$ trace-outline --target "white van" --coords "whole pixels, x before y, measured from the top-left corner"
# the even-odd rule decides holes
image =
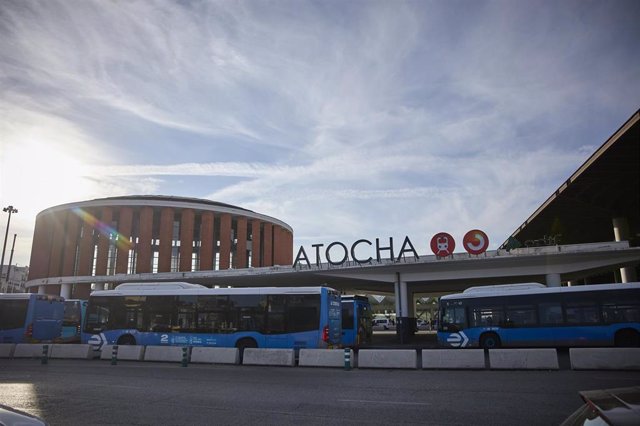
[[[386,318],[376,318],[375,320],[374,318],[372,325],[374,330],[375,329],[379,330],[381,329],[385,330],[389,330],[390,328],[395,327],[395,324],[390,320]]]

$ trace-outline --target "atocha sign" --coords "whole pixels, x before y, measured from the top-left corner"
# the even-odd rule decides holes
[[[331,243],[324,248],[325,244],[314,244],[310,245],[315,249],[316,266],[322,264],[322,253],[328,263],[335,266],[342,265],[350,260],[360,263],[369,263],[373,261],[373,257],[359,258],[356,254],[358,247],[364,245],[372,247],[374,243],[365,239],[358,239],[348,248],[346,244],[337,241]],[[388,245],[376,237],[375,248],[376,259],[379,263],[383,259],[382,253],[389,254],[388,258],[398,261],[408,254],[419,260],[420,258],[408,236],[405,236],[404,240],[396,257],[392,236],[389,240]],[[463,239],[463,246],[469,254],[476,255],[483,253],[487,250],[489,243],[487,235],[483,231],[475,229],[466,233]],[[441,232],[434,235],[431,240],[430,247],[437,258],[444,258],[453,254],[455,247],[455,240],[449,233]],[[301,263],[311,266],[308,256],[303,246],[300,247],[292,267],[296,268]]]

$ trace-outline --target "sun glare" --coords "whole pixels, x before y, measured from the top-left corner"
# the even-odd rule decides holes
[[[70,151],[59,144],[48,144],[44,141],[26,140],[21,143],[8,146],[3,155],[2,176],[2,198],[15,204],[25,211],[38,211],[57,204],[85,199],[90,193],[92,185],[89,175],[87,165],[82,162],[82,156]]]

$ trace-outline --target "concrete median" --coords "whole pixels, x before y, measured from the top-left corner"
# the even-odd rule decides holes
[[[395,369],[417,369],[417,354],[416,350],[395,349],[391,350],[364,349],[359,351],[358,356],[358,368],[372,368]]]
[[[640,348],[571,348],[569,352],[570,356],[571,368],[575,370],[640,370]]]
[[[193,347],[191,354],[191,363],[229,364],[239,364],[239,349],[237,348],[202,347]]]
[[[17,344],[14,351],[13,358],[41,358],[44,350],[43,346],[46,345],[48,346],[47,353],[48,358],[51,354],[52,344]]]
[[[484,369],[485,365],[484,350],[480,349],[422,349],[422,369]]]
[[[269,349],[245,348],[243,356],[243,365],[283,366],[292,367],[295,365],[295,354],[293,349]]]
[[[131,361],[140,361],[144,359],[145,351],[145,347],[137,345],[118,345],[118,348],[116,356],[116,360]],[[111,360],[113,356],[113,345],[103,345],[100,357],[101,360]]]
[[[301,349],[299,355],[299,361],[297,365],[307,367],[330,367],[345,368],[345,350],[339,349]],[[353,350],[349,349],[349,359],[350,363],[349,367],[354,367],[353,363],[354,355]]]
[[[489,361],[491,369],[500,369],[505,370],[509,369],[532,370],[558,370],[559,366],[558,357],[556,349],[551,348],[533,349],[495,349],[489,350]]]
[[[53,344],[51,350],[50,354],[50,358],[65,359],[92,359],[95,357],[94,354],[93,346],[86,344]]]
[[[15,350],[16,344],[2,343],[4,344],[0,344],[0,358],[12,358]]]
[[[165,362],[182,362],[183,358],[183,347],[177,346],[146,346],[144,357],[144,361]],[[188,352],[187,355],[188,358]]]

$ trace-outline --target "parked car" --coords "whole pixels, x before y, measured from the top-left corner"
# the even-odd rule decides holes
[[[376,318],[375,320],[374,318],[372,325],[374,329],[379,329],[388,330],[393,327],[395,327],[395,325],[390,319],[384,318]]]
[[[621,425],[640,425],[640,386],[621,388],[603,390],[583,391],[579,393],[585,404],[576,411],[563,422],[561,426],[597,425],[599,424],[616,426]]]

